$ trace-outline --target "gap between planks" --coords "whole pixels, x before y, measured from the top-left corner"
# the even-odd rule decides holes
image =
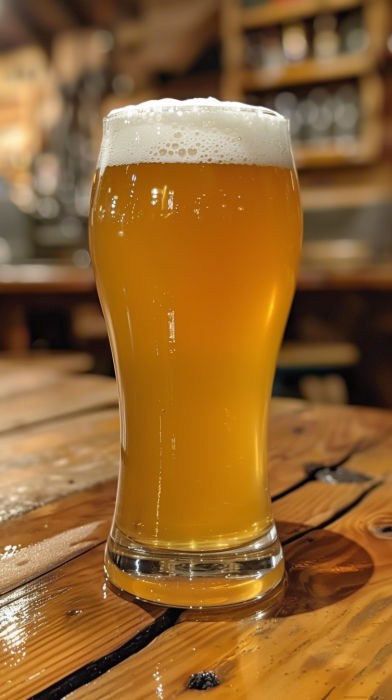
[[[117,392],[115,380],[108,377],[89,375],[63,376],[53,383],[41,387],[39,391],[35,390],[0,398],[0,436],[33,426],[43,425],[59,419],[75,415],[81,415],[101,408],[117,406]]]

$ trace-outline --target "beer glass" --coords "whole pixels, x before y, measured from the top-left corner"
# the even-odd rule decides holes
[[[92,193],[90,224],[90,245],[99,296],[108,329],[117,380],[120,407],[121,461],[114,519],[105,554],[105,569],[113,585],[147,601],[186,607],[198,607],[236,604],[262,597],[279,584],[285,571],[282,552],[272,515],[267,472],[267,437],[268,409],[277,355],[294,290],[300,247],[302,222],[296,173],[292,157],[287,120],[268,109],[210,99],[186,100],[157,100],[112,111],[104,121],[104,132]]]

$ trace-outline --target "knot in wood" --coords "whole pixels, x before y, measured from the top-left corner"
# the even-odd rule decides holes
[[[378,524],[372,524],[369,529],[374,536],[379,538],[386,539],[392,539],[392,524],[386,523],[380,523]]]
[[[371,477],[340,466],[338,467],[320,467],[311,472],[310,478],[314,480],[332,484],[347,483],[359,483],[371,481]]]
[[[188,680],[187,685],[187,689],[203,690],[207,690],[214,687],[218,686],[220,682],[215,672],[211,671],[201,671],[191,675]]]

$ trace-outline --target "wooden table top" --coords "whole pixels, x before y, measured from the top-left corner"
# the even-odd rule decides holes
[[[0,698],[41,698],[163,700],[204,696],[186,687],[191,674],[212,670],[221,684],[208,692],[208,699],[285,700],[294,692],[300,700],[392,699],[392,412],[361,408],[311,406],[298,401],[274,400],[272,407],[269,456],[274,510],[285,551],[289,583],[281,606],[270,618],[260,619],[257,604],[237,611],[182,611],[138,603],[115,595],[105,581],[102,567],[104,546],[113,509],[119,446],[115,383],[111,380],[87,375],[41,378],[24,390],[17,380],[13,389],[10,373],[0,400]]]

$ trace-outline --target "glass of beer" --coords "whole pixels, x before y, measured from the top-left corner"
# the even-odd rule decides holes
[[[143,600],[184,607],[218,606],[241,603],[263,597],[279,585],[284,574],[283,556],[271,510],[267,468],[268,411],[278,349],[293,296],[300,251],[302,223],[297,178],[292,156],[287,119],[268,109],[210,99],[183,100],[157,100],[112,111],[104,121],[104,132],[92,193],[90,224],[90,242],[97,287],[109,334],[119,394],[121,441],[121,462],[114,519],[105,554],[105,570],[111,583]]]

